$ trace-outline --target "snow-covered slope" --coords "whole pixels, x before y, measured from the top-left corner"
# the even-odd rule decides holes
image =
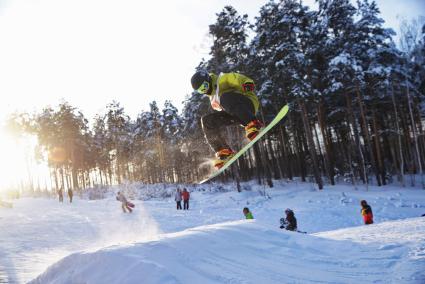
[[[196,277],[200,273],[207,281],[230,282],[224,279],[231,278],[236,282],[254,283],[256,279],[262,283],[273,282],[274,275],[287,277],[283,283],[300,282],[310,279],[335,279],[335,283],[361,279],[365,284],[373,281],[397,279],[394,283],[420,283],[423,269],[424,228],[422,218],[415,218],[425,213],[425,190],[390,187],[353,190],[350,186],[327,187],[322,191],[316,191],[311,184],[276,182],[273,189],[267,189],[254,183],[244,184],[245,191],[237,193],[232,185],[208,185],[193,192],[189,211],[176,211],[173,197],[144,200],[134,200],[137,209],[131,214],[123,214],[119,203],[112,197],[101,200],[74,199],[74,203],[59,204],[56,199],[24,198],[14,202],[13,208],[0,208],[0,283],[26,283],[46,271],[43,277],[65,277],[72,271],[67,269],[56,275],[55,263],[72,254],[61,267],[76,268],[74,276],[86,269],[80,260],[76,267],[73,258],[96,257],[99,269],[93,268],[90,273],[100,276],[127,277],[125,271],[141,265],[153,273],[143,275],[144,283],[155,283],[161,277],[153,271],[159,271],[156,264],[164,266],[164,274],[179,280],[173,267],[189,266],[178,270],[182,277]],[[289,207],[295,211],[300,231],[307,231],[310,235],[288,233],[277,229],[284,210]],[[365,198],[373,208],[376,224],[369,226],[362,225],[359,202]],[[242,209],[245,205],[250,208],[255,218],[254,222],[243,221]],[[167,188],[157,186],[149,192],[149,196],[155,196],[157,191],[174,191],[174,185]],[[107,271],[103,270],[110,260],[113,264]],[[263,272],[250,274],[259,266]],[[151,261],[151,268],[139,261]],[[100,278],[90,283],[105,283]],[[199,268],[193,262],[199,262]]]
[[[53,266],[31,283],[319,283],[415,283],[423,283],[425,279],[425,263],[425,246],[413,246],[413,251],[409,244],[425,240],[425,218],[417,219],[383,223],[376,225],[323,233],[320,237],[288,232],[258,224],[254,221],[237,221],[199,227],[188,229],[182,232],[162,235],[155,241],[106,248],[90,253],[83,252],[74,254],[65,258]],[[398,228],[389,231],[394,225]]]

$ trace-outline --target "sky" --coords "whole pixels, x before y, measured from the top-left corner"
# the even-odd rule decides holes
[[[203,57],[208,57],[208,25],[214,23],[216,15],[227,4],[234,6],[240,13],[247,13],[252,20],[266,0],[217,0],[213,1],[197,0],[164,0],[160,1],[116,0],[0,0],[0,93],[3,101],[0,105],[0,120],[13,111],[38,111],[47,106],[56,106],[64,100],[81,110],[89,120],[97,113],[103,113],[106,105],[114,100],[120,102],[132,119],[143,110],[148,110],[150,101],[157,100],[162,108],[164,100],[171,100],[181,111],[182,101],[191,92],[190,78],[195,68]],[[425,0],[377,0],[387,24],[397,30],[398,24],[397,14],[409,18],[425,13]],[[312,6],[313,0],[303,1]]]
[[[55,107],[64,100],[83,112],[90,121],[97,114],[103,114],[106,106],[114,100],[120,102],[129,116],[134,120],[141,111],[149,110],[149,103],[156,99],[161,109],[165,100],[171,100],[181,111],[184,98],[191,93],[190,78],[202,58],[207,58],[209,49],[208,26],[215,22],[217,13],[226,5],[233,5],[240,14],[249,14],[252,23],[260,8],[268,0],[169,0],[151,1],[129,0],[0,0],[0,156],[5,163],[0,163],[0,189],[22,180],[23,173],[29,170],[35,175],[49,176],[46,166],[36,164],[29,158],[34,141],[18,141],[1,130],[1,126],[11,112],[39,112],[45,107]],[[400,16],[409,19],[425,13],[425,0],[377,0],[387,26],[397,30]],[[305,4],[314,7],[314,0],[304,0]]]

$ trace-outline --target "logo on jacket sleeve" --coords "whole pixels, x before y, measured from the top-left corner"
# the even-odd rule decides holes
[[[252,82],[249,82],[242,84],[242,87],[244,91],[245,92],[250,92],[254,91],[255,87],[255,84]]]

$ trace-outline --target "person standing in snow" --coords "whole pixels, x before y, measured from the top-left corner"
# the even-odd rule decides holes
[[[183,204],[183,210],[187,210],[189,209],[189,205],[190,193],[186,190],[188,189],[184,188],[182,193],[181,196],[182,194]]]
[[[249,209],[250,208],[245,207],[244,209],[243,207],[243,213],[246,219],[254,219],[253,215],[252,214]]]
[[[367,204],[366,200],[362,200],[360,203],[362,207],[361,212],[361,213],[363,217],[364,222],[366,225],[371,224],[373,224],[373,213],[371,207]]]
[[[130,214],[132,211],[131,207],[130,207],[126,197],[125,198],[124,194],[119,191],[117,194],[116,199],[121,202],[122,205],[122,209],[124,213],[127,213],[127,209]]]
[[[255,93],[255,85],[252,79],[244,75],[237,73],[221,73],[217,75],[213,73],[209,73],[205,70],[199,70],[191,77],[191,83],[195,92],[201,95],[207,95],[215,112],[207,114],[201,118],[202,127],[206,140],[215,153],[214,167],[219,169],[235,155],[235,152],[231,149],[222,136],[220,132],[220,127],[238,124],[245,128],[245,135],[249,140],[253,140],[258,134],[263,126],[263,123],[256,117],[259,107],[259,100]]]
[[[69,202],[72,203],[73,196],[73,192],[71,188],[68,189]]]
[[[58,191],[58,194],[59,202],[63,202],[63,190],[61,187]]]
[[[182,208],[181,204],[182,198],[182,194],[180,190],[180,188],[177,188],[175,195],[175,198],[177,210],[181,210]]]
[[[297,221],[292,210],[288,208],[288,209],[285,210],[286,218],[281,218],[280,221],[281,226],[279,227],[282,229],[284,229],[292,231],[297,231]]]

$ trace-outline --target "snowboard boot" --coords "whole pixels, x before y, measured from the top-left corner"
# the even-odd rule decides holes
[[[228,161],[235,155],[235,152],[229,148],[226,148],[222,149],[215,154],[216,158],[214,161],[214,167],[217,169],[219,169]]]
[[[257,119],[255,119],[247,124],[245,127],[245,136],[251,141],[257,136],[263,126],[263,123]]]

